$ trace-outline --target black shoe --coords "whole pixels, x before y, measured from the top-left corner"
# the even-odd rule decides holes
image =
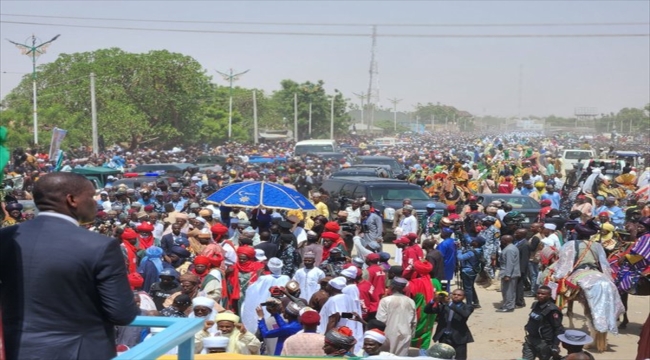
[[[473,304],[473,308],[477,309],[482,307],[481,306],[480,304],[479,304]]]
[[[498,312],[503,313],[508,312],[514,312],[514,309],[499,309],[495,311]]]
[[[534,296],[536,295],[531,292],[524,292],[524,297],[536,297]]]
[[[515,306],[517,308],[523,308],[527,306],[524,304],[520,304]]]

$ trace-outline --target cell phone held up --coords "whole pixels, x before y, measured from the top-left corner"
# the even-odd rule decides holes
[[[348,319],[352,319],[354,316],[354,314],[350,312],[344,312],[340,313],[341,318]]]

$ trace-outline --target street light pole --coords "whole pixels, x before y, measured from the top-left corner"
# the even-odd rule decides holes
[[[360,99],[361,103],[361,123],[363,126],[364,122],[364,100],[368,98],[368,96],[366,93],[362,92],[360,93],[353,93],[353,95],[354,95]]]
[[[239,80],[240,76],[250,71],[251,70],[247,70],[240,73],[233,73],[233,69],[231,68],[228,73],[224,73],[217,70],[214,70],[218,73],[227,81],[229,82],[229,112],[228,135],[228,139],[230,139],[232,135],[232,107],[233,97],[232,99],[233,82]]]
[[[95,75],[92,71],[90,74],[90,80],[91,102],[91,115],[92,137],[92,146],[93,154],[98,155],[99,153],[98,133],[97,120],[96,98],[95,87]]]
[[[33,34],[31,38],[32,45],[21,44],[7,39],[9,42],[13,44],[21,50],[21,54],[26,55],[31,57],[33,66],[32,71],[33,93],[33,116],[34,138],[34,144],[38,145],[38,127],[37,104],[36,72],[36,60],[45,53],[50,44],[56,40],[61,35],[57,35],[50,40],[37,45],[36,46],[37,38]],[[30,42],[28,38],[26,42]]]
[[[319,84],[309,84],[301,87],[301,90],[305,91],[309,96],[309,104],[308,125],[308,134],[311,139],[312,131],[312,94],[317,92],[317,91],[321,90],[321,88]]]
[[[393,104],[394,112],[394,131],[397,132],[397,124],[396,105],[403,100],[401,99],[394,98],[392,99],[387,99]]]
[[[332,96],[331,105],[331,111],[330,130],[330,139],[334,139],[334,120],[335,116],[334,109],[336,94],[336,92],[334,96]]]

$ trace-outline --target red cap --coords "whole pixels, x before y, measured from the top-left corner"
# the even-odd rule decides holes
[[[311,310],[307,310],[309,311],[305,311],[300,317],[299,320],[301,324],[306,325],[318,325],[320,322],[320,316],[318,312]]]
[[[340,236],[336,233],[327,231],[321,234],[321,238],[333,240],[333,241],[338,239],[339,237]]]
[[[404,236],[400,237],[393,241],[393,244],[408,244],[410,243],[410,239],[408,237]]]
[[[128,275],[128,280],[130,285],[132,289],[133,290],[142,288],[142,287],[144,283],[144,279],[139,273],[135,272]]]
[[[372,254],[367,255],[366,259],[370,261],[379,261],[380,259],[380,258],[379,254],[375,253],[370,253]]]
[[[224,225],[219,223],[217,223],[210,227],[210,229],[211,233],[215,235],[223,235],[227,233],[228,232],[228,228]]]
[[[339,232],[340,230],[340,226],[337,222],[331,221],[329,222],[327,222],[324,227],[326,231],[333,232]]]
[[[211,265],[211,261],[208,257],[201,255],[200,255],[196,257],[193,262],[194,265],[203,265],[207,267],[208,267]]]
[[[121,239],[124,240],[130,240],[135,239],[139,236],[138,235],[134,230],[130,228],[126,228],[123,232],[121,236]]]

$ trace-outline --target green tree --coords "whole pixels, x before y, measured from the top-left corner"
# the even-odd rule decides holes
[[[283,80],[281,83],[281,90],[275,92],[272,97],[276,107],[277,115],[287,119],[287,127],[293,130],[294,107],[294,94],[297,94],[298,102],[298,139],[319,138],[329,138],[330,134],[330,120],[332,96],[334,97],[334,132],[336,137],[347,132],[350,120],[347,114],[347,101],[339,91],[335,90],[333,95],[328,95],[323,88],[324,83],[321,79],[317,83],[307,82],[300,84],[292,80]],[[309,105],[310,101],[312,105],[312,132],[310,137],[309,130]]]
[[[96,74],[96,92],[99,132],[104,138],[106,144],[121,143],[131,148],[153,144],[164,146],[191,143],[199,139],[200,122],[202,108],[210,101],[210,79],[197,61],[190,57],[162,50],[141,54],[128,53],[116,48],[88,52],[60,55],[56,61],[38,67],[39,132],[58,127],[68,130],[67,145],[91,144],[91,126],[89,76],[92,71]],[[26,77],[7,97],[4,105],[28,118],[31,99],[31,77]]]

